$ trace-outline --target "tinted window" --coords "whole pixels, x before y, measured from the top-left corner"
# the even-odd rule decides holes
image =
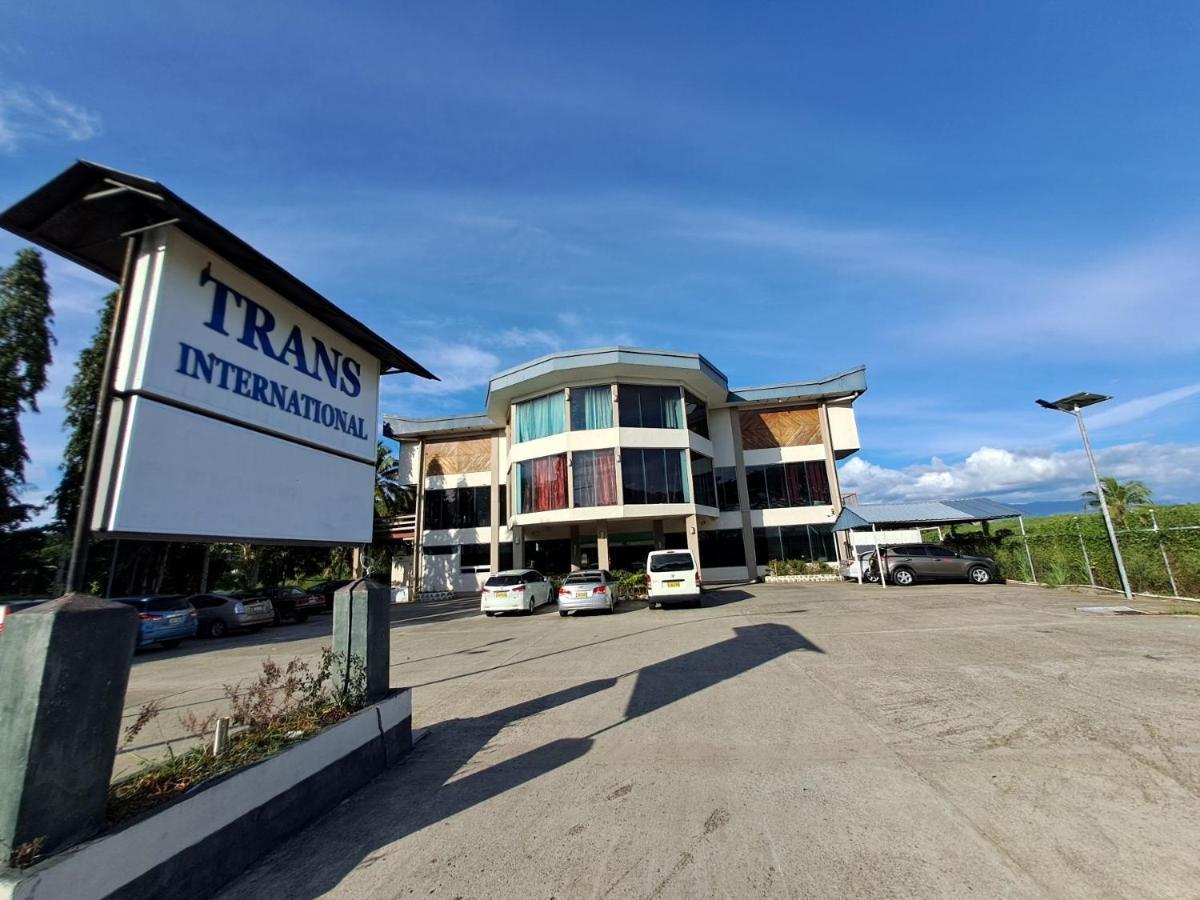
[[[703,402],[685,390],[684,399],[687,428],[694,433],[706,438],[710,437],[709,432],[706,406]]]
[[[926,553],[931,556],[951,557],[956,555],[955,553],[947,548],[934,546],[926,546]]]
[[[649,563],[650,571],[655,573],[681,571],[690,571],[695,568],[691,554],[687,552],[681,552],[652,556]]]
[[[693,495],[697,504],[713,507],[717,506],[716,488],[713,473],[712,459],[698,454],[692,453],[691,457],[693,490]]]
[[[484,527],[490,526],[490,487],[469,487],[440,490],[427,490],[425,496],[425,515],[424,530],[431,530]]]
[[[484,584],[488,587],[503,587],[519,585],[523,583],[522,576],[513,574],[499,575],[490,577]]]
[[[461,546],[460,559],[460,567],[464,570],[472,570],[477,566],[490,566],[490,544],[469,544]]]
[[[623,427],[662,428],[680,428],[684,425],[681,407],[681,393],[679,387],[621,385],[618,389],[619,423]]]
[[[624,502],[628,504],[689,503],[689,494],[684,481],[684,450],[665,449],[621,448],[621,456]]]
[[[905,545],[896,547],[892,552],[894,555],[903,556],[926,556],[925,548],[920,545]]]
[[[737,511],[740,507],[737,488],[736,467],[719,467],[714,470],[718,502],[718,508],[722,511]]]
[[[602,575],[598,572],[593,571],[589,572],[579,572],[571,574],[564,582],[564,584],[589,583],[593,583],[602,580]]]
[[[742,531],[738,529],[699,531],[699,545],[701,566],[706,568],[715,567],[743,567],[746,563]]]
[[[161,596],[148,598],[143,604],[144,608],[150,611],[170,611],[186,609],[190,606],[183,596]]]
[[[191,605],[198,609],[204,609],[215,608],[221,606],[226,602],[226,598],[219,597],[212,595],[197,595],[188,599]]]

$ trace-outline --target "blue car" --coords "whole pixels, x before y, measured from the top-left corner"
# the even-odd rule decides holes
[[[139,627],[136,647],[139,649],[157,642],[167,648],[175,648],[185,639],[196,637],[198,625],[197,612],[183,595],[146,595],[111,598],[117,602],[127,603],[138,611]]]

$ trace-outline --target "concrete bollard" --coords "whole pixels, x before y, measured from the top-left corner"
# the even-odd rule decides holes
[[[107,797],[137,631],[137,613],[132,607],[83,594],[70,594],[7,618],[0,644],[0,866],[6,865],[14,849],[36,845],[42,854],[64,849],[92,836],[104,826]]]
[[[389,587],[361,578],[337,590],[334,595],[333,650],[347,660],[356,655],[362,662],[366,671],[366,702],[380,701],[387,695],[390,684],[390,606],[391,592]]]

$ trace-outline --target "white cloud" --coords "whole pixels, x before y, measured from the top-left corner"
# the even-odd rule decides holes
[[[46,88],[17,84],[0,88],[0,150],[12,152],[25,142],[45,140],[87,141],[101,132],[101,121],[99,116],[59,96]]]
[[[501,367],[500,357],[488,350],[467,343],[430,340],[411,347],[411,355],[441,379],[434,381],[408,375],[393,375],[381,379],[385,398],[394,398],[408,395],[443,396],[469,390],[477,390],[486,386],[490,379]],[[478,404],[482,408],[482,396]]]
[[[1091,476],[1083,451],[1009,450],[982,446],[959,463],[948,464],[935,457],[927,464],[890,468],[873,464],[863,457],[853,457],[839,468],[843,491],[857,491],[864,502],[876,502],[986,496],[1017,501],[1048,498],[1072,498],[1091,488]],[[1097,450],[1097,465],[1102,474],[1122,480],[1141,479],[1160,494],[1160,500],[1194,500],[1200,497],[1200,445],[1134,443]]]

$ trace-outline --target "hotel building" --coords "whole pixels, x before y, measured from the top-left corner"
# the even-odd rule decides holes
[[[406,566],[405,580],[414,592],[475,592],[492,571],[528,566],[553,575],[581,567],[633,570],[656,548],[690,548],[699,559],[705,583],[752,580],[764,574],[769,560],[785,559],[835,562],[846,553],[829,528],[842,507],[836,462],[860,448],[852,402],[867,389],[863,367],[819,380],[730,389],[725,375],[700,354],[619,347],[554,353],[495,375],[489,383],[485,412],[437,420],[384,416],[384,434],[398,442],[401,477],[416,493],[415,521],[408,528],[417,557]]]

